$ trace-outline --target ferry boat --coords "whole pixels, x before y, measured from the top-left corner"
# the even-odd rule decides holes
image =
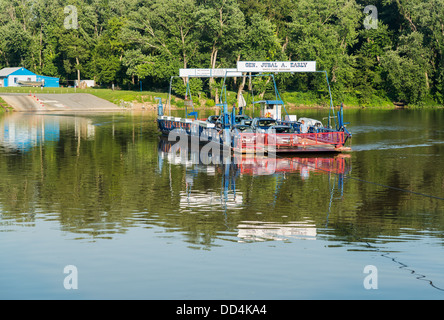
[[[303,117],[298,119],[296,115],[289,115],[285,109],[285,105],[278,92],[273,73],[260,73],[252,75],[247,75],[239,70],[239,62],[238,69],[225,71],[223,90],[221,97],[225,96],[225,100],[215,106],[221,107],[220,117],[215,115],[202,119],[198,119],[198,113],[194,111],[192,99],[185,99],[185,117],[174,117],[170,115],[165,115],[162,102],[159,97],[157,124],[159,129],[165,136],[174,131],[176,135],[184,135],[198,138],[202,143],[212,142],[228,148],[235,152],[242,153],[298,153],[343,152],[350,151],[351,134],[346,128],[343,118],[343,104],[334,116],[330,115],[334,110],[327,74],[324,70],[330,96],[330,107],[328,121],[326,126],[319,120]],[[265,76],[273,78],[275,100],[267,100],[253,101],[252,105],[259,105],[261,116],[253,118],[245,114],[243,107],[239,107],[237,112],[235,105],[229,112],[226,97],[225,78],[232,72],[237,76]],[[215,69],[199,69],[200,73],[194,76],[202,76],[204,70],[208,70],[207,75],[216,74]],[[193,111],[188,114],[188,107],[193,107]],[[333,127],[331,119],[335,119],[335,127]],[[300,65],[292,61],[292,65]],[[251,61],[246,65],[251,66]],[[285,63],[277,62],[277,65]],[[218,74],[224,73],[219,70]],[[189,78],[191,74],[186,74]]]

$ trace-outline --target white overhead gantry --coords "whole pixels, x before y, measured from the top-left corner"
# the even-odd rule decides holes
[[[325,74],[330,101],[330,105],[328,121],[328,127],[330,127],[330,121],[331,117],[330,113],[334,111],[333,103],[329,79],[326,71],[318,71],[316,68],[316,61],[237,61],[237,72],[262,73],[275,73],[288,72],[293,73],[302,72],[323,73]],[[341,113],[337,115],[339,122],[336,124],[338,129],[343,126],[342,110],[341,108]],[[279,114],[279,110],[274,110],[274,114]],[[275,92],[277,89],[275,86]]]
[[[202,78],[213,78],[217,77],[221,78],[234,77],[242,77],[246,76],[245,73],[257,73],[255,74],[290,72],[290,73],[305,72],[318,72],[325,73],[330,99],[330,110],[333,110],[333,104],[329,81],[326,71],[316,71],[316,61],[237,61],[237,68],[229,68],[207,69],[202,68],[180,69],[179,72],[179,76],[172,76],[170,82],[170,88],[168,102],[169,112],[171,112],[171,91],[172,81],[174,77],[187,78],[199,77]],[[277,108],[282,107],[284,103],[280,104],[276,102],[282,101],[277,92],[274,102]],[[274,110],[272,114],[280,114],[279,110]],[[224,109],[224,113],[229,113],[225,105]],[[328,126],[330,126],[330,116],[329,114],[328,122]],[[277,91],[276,84],[275,86],[276,93]]]
[[[236,70],[239,72],[262,75],[266,74],[288,72],[292,73],[297,72],[316,72],[316,61],[238,61]],[[276,99],[274,100],[265,100],[253,102],[253,104],[260,104],[261,117],[270,117],[278,120],[282,120],[282,108],[285,108],[284,103],[281,99],[274,80],[274,75],[273,77],[273,81]],[[287,113],[289,120],[290,117]]]
[[[196,68],[183,68],[179,70],[179,76],[172,76],[170,79],[170,85],[168,97],[168,103],[169,115],[171,115],[171,94],[172,82],[174,78],[214,78],[237,77],[241,77],[243,76],[242,72],[238,72],[236,68],[218,68],[214,69]],[[189,89],[188,80],[187,82],[187,94]],[[187,106],[187,102],[185,105]]]

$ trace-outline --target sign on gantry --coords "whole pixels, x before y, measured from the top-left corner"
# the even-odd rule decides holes
[[[190,77],[242,77],[243,73],[258,72],[256,73],[267,72],[316,72],[316,61],[237,61],[237,68],[204,69],[179,69],[179,76],[183,78]]]
[[[237,61],[237,71],[242,72],[316,72],[316,61]]]

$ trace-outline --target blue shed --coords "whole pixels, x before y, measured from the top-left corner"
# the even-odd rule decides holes
[[[23,86],[54,87],[59,87],[59,78],[49,77],[38,75],[22,67],[18,67],[14,68],[5,68],[0,70],[0,87],[19,87]]]
[[[42,82],[44,87],[52,87],[50,88],[58,87],[60,86],[60,82],[59,78],[45,76],[37,75],[37,80],[38,82]]]

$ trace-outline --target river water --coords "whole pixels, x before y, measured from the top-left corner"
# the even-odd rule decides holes
[[[173,153],[169,142],[159,137],[153,113],[43,114],[11,113],[0,117],[0,299],[198,299],[233,300],[353,299],[444,299],[444,110],[392,110],[388,111],[346,110],[345,119],[352,134],[353,153],[336,156],[282,155],[275,159],[239,157],[230,162],[203,164],[195,154],[186,152]],[[296,114],[321,119],[329,114],[321,110],[304,110]]]

